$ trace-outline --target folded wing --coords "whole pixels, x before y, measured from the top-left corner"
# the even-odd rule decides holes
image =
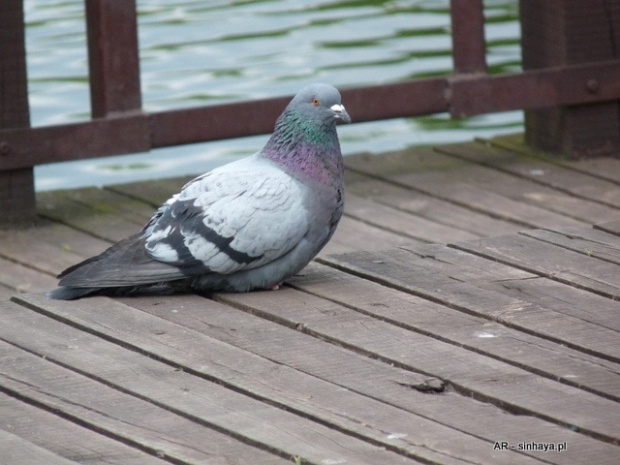
[[[246,159],[223,167],[196,179],[184,187],[181,193],[171,199],[163,206],[147,229],[146,250],[153,259],[179,267],[189,274],[201,274],[209,272],[227,274],[258,267],[270,262],[285,254],[298,244],[309,229],[307,212],[303,204],[303,193],[299,183],[268,161],[247,163]]]

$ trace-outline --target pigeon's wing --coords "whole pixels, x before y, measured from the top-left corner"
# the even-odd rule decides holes
[[[262,266],[284,255],[298,244],[309,230],[309,219],[303,200],[302,186],[270,161],[251,157],[222,167],[192,181],[177,195],[164,204],[147,227],[146,252],[155,260],[178,267],[187,275],[210,273],[229,274]]]

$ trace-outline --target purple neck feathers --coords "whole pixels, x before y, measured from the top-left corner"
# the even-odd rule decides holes
[[[262,151],[261,155],[281,165],[293,176],[309,179],[325,183],[333,182],[334,177],[338,178],[342,173],[343,167],[341,151],[335,125],[332,121],[323,123],[305,119],[293,111],[286,110],[277,121],[274,132]]]

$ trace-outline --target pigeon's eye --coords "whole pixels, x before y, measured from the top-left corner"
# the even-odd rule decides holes
[[[312,99],[312,103],[314,106],[318,106],[320,103],[319,99],[315,98]]]

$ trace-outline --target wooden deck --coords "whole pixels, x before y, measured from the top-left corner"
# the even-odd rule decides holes
[[[498,139],[381,155],[347,157],[347,213],[334,239],[320,257],[279,291],[215,295],[212,300],[192,295],[114,299],[99,297],[70,302],[49,301],[42,292],[55,287],[57,272],[139,229],[158,205],[185,182],[179,179],[39,194],[40,224],[26,231],[0,231],[0,461],[1,465],[138,464],[417,464],[620,464],[620,158],[575,162],[552,161],[526,153],[517,136]]]

